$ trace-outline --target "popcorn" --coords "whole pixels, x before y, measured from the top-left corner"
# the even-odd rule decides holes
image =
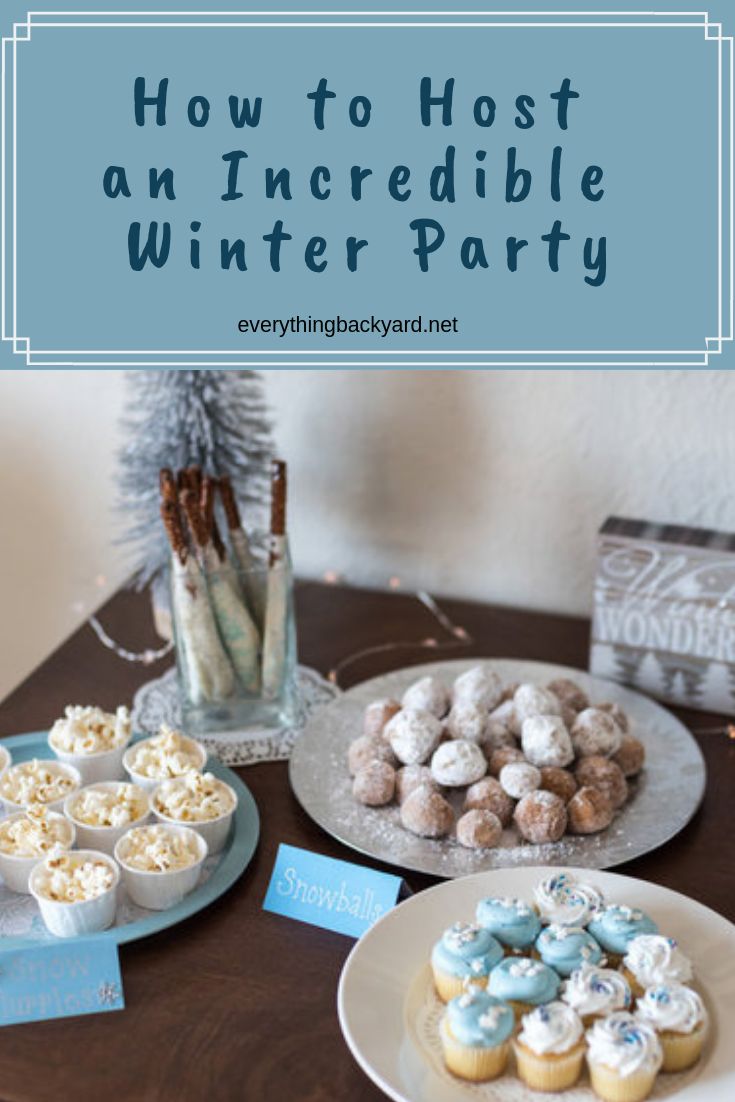
[[[70,848],[72,835],[68,822],[61,817],[51,817],[43,804],[34,803],[29,806],[24,816],[0,822],[0,852],[7,855],[20,858],[42,857],[49,853],[53,853]]]
[[[77,855],[73,853],[49,856],[43,863],[37,877],[35,887],[39,894],[55,902],[72,903],[92,900],[102,895],[113,887],[115,880],[115,873],[112,865],[106,862]]]
[[[22,762],[10,767],[0,779],[0,795],[16,805],[26,806],[34,803],[49,804],[62,798],[78,787],[77,781],[55,762],[34,759],[28,762]]]
[[[104,712],[98,707],[70,706],[66,706],[64,718],[56,721],[50,731],[49,742],[53,749],[63,753],[84,755],[100,753],[121,747],[130,739],[132,730],[129,710],[123,706],[118,707],[114,714]]]
[[[154,808],[165,816],[178,822],[201,822],[214,820],[232,811],[235,802],[229,788],[212,774],[191,771],[183,777],[164,782],[157,789],[154,799]]]
[[[132,869],[150,872],[170,872],[188,867],[196,863],[201,856],[196,835],[179,831],[160,824],[133,828],[125,836],[119,851],[121,860]]]
[[[131,824],[144,817],[148,811],[148,803],[144,791],[136,785],[124,783],[114,785],[92,786],[82,789],[76,798],[67,805],[69,814],[77,821],[87,826],[117,828]]]
[[[199,769],[201,760],[195,743],[179,732],[162,725],[159,734],[134,747],[129,751],[128,766],[130,771],[145,777],[163,780],[184,775],[190,771]]]

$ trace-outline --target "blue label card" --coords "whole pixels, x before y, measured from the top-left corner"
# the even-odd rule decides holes
[[[89,938],[45,943],[37,946],[0,953],[0,1026],[123,1009],[124,1002],[117,947],[115,943],[106,939]]]
[[[354,937],[359,937],[395,905],[402,882],[398,877],[287,845],[281,843],[263,906],[266,910]]]

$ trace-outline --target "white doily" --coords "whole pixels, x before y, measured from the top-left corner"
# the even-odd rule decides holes
[[[212,736],[197,734],[197,738],[226,765],[248,765],[262,762],[288,759],[294,744],[305,724],[315,710],[328,703],[341,693],[339,688],[325,679],[317,671],[300,665],[297,671],[298,683],[299,712],[293,724],[275,729],[251,728],[244,731]],[[181,714],[175,666],[161,676],[143,685],[135,695],[132,713],[133,728],[148,733],[155,733],[162,723],[175,727],[181,727]]]

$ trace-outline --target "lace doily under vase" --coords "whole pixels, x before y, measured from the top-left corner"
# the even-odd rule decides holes
[[[340,689],[309,667],[299,666],[297,670],[299,706],[298,714],[293,724],[279,728],[254,727],[239,731],[209,736],[197,734],[197,739],[225,765],[238,766],[288,759],[302,729],[314,711],[328,703],[340,694]],[[145,733],[155,733],[162,723],[175,727],[181,727],[181,713],[176,670],[174,666],[160,677],[145,684],[135,694],[132,712],[133,729]]]

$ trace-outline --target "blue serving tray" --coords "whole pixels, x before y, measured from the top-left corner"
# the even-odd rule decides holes
[[[257,846],[260,827],[257,806],[248,788],[234,772],[211,757],[207,762],[206,768],[233,788],[239,799],[229,840],[222,852],[206,860],[199,885],[177,905],[165,911],[150,911],[133,905],[121,886],[115,926],[92,936],[122,944],[148,936],[171,927],[204,909],[231,887],[247,867]],[[0,951],[24,948],[44,942],[56,940],[43,925],[35,900],[30,896],[10,892],[0,880]],[[13,764],[34,758],[50,759],[54,757],[47,741],[47,732],[33,732],[1,739],[1,744],[11,753]],[[132,740],[136,741],[145,736],[138,736]]]

